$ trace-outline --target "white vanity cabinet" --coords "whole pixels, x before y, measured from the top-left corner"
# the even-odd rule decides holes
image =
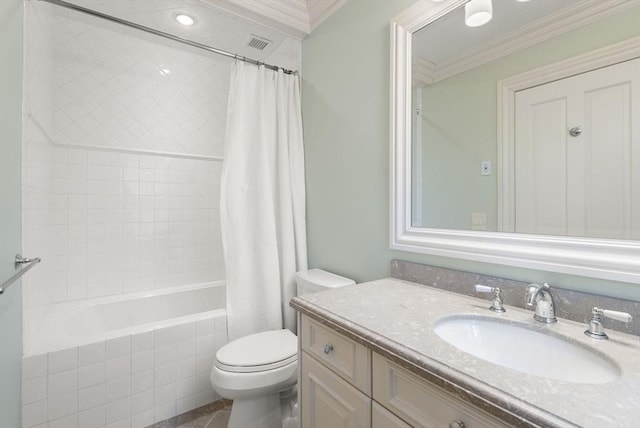
[[[379,354],[302,314],[300,335],[301,387],[301,428],[402,428],[419,427],[440,428],[444,427],[487,428],[499,428],[511,426],[439,388]]]
[[[300,336],[301,352],[301,422],[303,428],[371,428],[371,350],[302,315]]]

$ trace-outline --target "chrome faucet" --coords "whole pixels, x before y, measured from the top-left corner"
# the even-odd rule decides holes
[[[558,321],[555,315],[555,305],[553,297],[550,291],[550,287],[546,282],[542,285],[536,284],[530,284],[526,290],[525,301],[527,307],[533,307],[535,312],[533,317],[538,321],[548,323],[553,323]]]

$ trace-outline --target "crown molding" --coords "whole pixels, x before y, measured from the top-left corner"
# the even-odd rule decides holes
[[[262,24],[296,39],[301,40],[307,36],[310,32],[309,19],[306,1],[302,0],[200,0],[204,3],[218,7],[227,11]]]
[[[610,0],[605,2],[601,0],[585,0],[540,20],[536,21],[517,30],[504,35],[478,48],[470,55],[462,55],[453,59],[439,64],[435,64],[431,74],[420,80],[425,83],[429,80],[434,83],[483,65],[540,43],[583,26],[620,12],[637,5],[637,1],[631,0]]]
[[[312,31],[320,25],[325,20],[345,4],[347,0],[307,0],[307,5],[310,29]]]
[[[346,3],[346,0],[199,0],[205,3],[215,6],[272,28],[298,40],[304,39],[314,29]]]

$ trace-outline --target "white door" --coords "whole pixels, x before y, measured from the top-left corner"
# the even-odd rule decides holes
[[[518,92],[516,96],[515,133],[515,185],[516,201],[515,232],[602,238],[640,239],[640,58],[621,63]]]

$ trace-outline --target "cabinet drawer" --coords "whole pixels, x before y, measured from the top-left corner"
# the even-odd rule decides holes
[[[406,423],[390,412],[378,403],[374,401],[372,403],[372,428],[411,428],[411,426]]]
[[[509,427],[509,425],[420,378],[415,374],[377,354],[373,355],[373,398],[385,407],[415,427],[435,428],[446,427],[453,421],[460,421],[464,423],[465,428],[488,428]]]
[[[369,428],[371,424],[371,399],[342,379],[336,374],[321,364],[305,352],[301,352],[302,359],[301,364],[301,416],[302,426],[306,428]]]
[[[301,345],[302,349],[367,395],[371,395],[371,352],[364,346],[304,316],[302,320]]]

